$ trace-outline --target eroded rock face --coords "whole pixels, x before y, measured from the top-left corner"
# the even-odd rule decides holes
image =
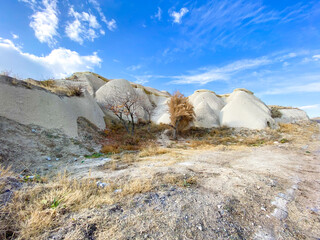
[[[58,129],[62,131],[67,135],[71,137],[78,137],[77,120],[79,117],[83,117],[87,119],[99,128],[104,129],[105,125],[104,118],[103,120],[104,115],[100,108],[96,102],[86,90],[81,97],[75,97],[60,96],[40,88],[28,88],[13,84],[8,81],[8,77],[0,76],[0,116],[2,116],[16,121],[22,124],[33,124],[50,129]]]
[[[220,125],[219,116],[220,110],[224,107],[225,103],[223,99],[215,94],[214,92],[206,90],[199,90],[192,94],[189,98],[189,100],[194,107],[195,117],[194,125],[197,127],[210,128],[215,127],[219,127]]]
[[[280,118],[275,118],[276,122],[281,123],[296,123],[302,121],[308,121],[310,120],[307,114],[303,110],[294,108],[290,109],[289,108],[287,109],[279,109],[282,115]]]
[[[232,93],[227,99],[227,103],[225,107],[221,110],[220,115],[220,122],[221,126],[234,127],[242,127],[250,129],[263,129],[267,127],[275,127],[276,125],[274,120],[271,116],[270,109],[259,99],[249,92],[238,90]]]

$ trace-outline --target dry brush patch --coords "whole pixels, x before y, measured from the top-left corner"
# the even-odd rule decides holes
[[[56,177],[45,183],[37,183],[35,182],[25,183],[25,187],[16,191],[13,198],[10,203],[0,210],[0,238],[5,239],[9,236],[15,239],[42,239],[47,237],[49,233],[65,225],[64,219],[69,218],[75,214],[92,209],[99,209],[117,203],[126,203],[131,196],[157,190],[165,185],[175,185],[181,187],[191,187],[196,185],[196,178],[190,176],[169,174],[163,175],[155,175],[149,178],[136,178],[132,179],[122,178],[106,181],[106,186],[102,188],[98,186],[95,179],[86,179],[80,180],[70,179],[64,174]]]

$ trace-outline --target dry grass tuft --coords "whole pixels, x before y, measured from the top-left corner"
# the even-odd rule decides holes
[[[161,155],[165,154],[170,152],[170,150],[166,148],[161,148],[155,145],[151,145],[145,148],[139,153],[139,157],[145,157]]]
[[[83,87],[79,85],[70,85],[68,86],[67,87],[67,96],[78,96],[78,97],[83,95],[84,91]]]

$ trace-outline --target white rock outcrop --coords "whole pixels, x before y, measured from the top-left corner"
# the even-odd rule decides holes
[[[214,92],[207,90],[198,90],[193,94],[189,97],[189,99],[190,103],[194,106],[195,118],[194,125],[197,127],[202,127],[207,128],[218,127],[220,126],[219,115],[222,108],[224,107],[225,103],[223,99],[215,94]]]
[[[92,97],[86,91],[82,97],[64,97],[36,87],[28,89],[16,83],[12,84],[12,79],[8,77],[0,76],[0,115],[18,122],[22,124],[35,124],[50,129],[58,129],[71,137],[77,137],[78,135],[77,119],[80,117],[84,117],[101,129],[105,128],[104,115],[100,108]]]
[[[267,127],[276,127],[275,121],[271,116],[270,109],[259,99],[252,94],[252,93],[245,90],[240,89],[236,90],[226,99],[227,103],[220,113],[220,125],[230,127],[241,127],[251,129],[263,129]]]
[[[300,109],[294,108],[282,108],[284,109],[279,109],[279,112],[283,115],[279,118],[275,118],[276,122],[281,123],[296,123],[302,121],[308,121],[310,120],[306,112]]]
[[[63,86],[61,87],[72,86],[80,86],[87,90],[90,95],[94,97],[97,90],[107,83],[107,82],[98,77],[99,76],[89,72],[80,72],[78,73],[74,73],[70,78],[66,79],[62,79],[56,80],[57,87],[58,86]]]

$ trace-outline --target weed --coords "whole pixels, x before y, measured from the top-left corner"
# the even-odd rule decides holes
[[[94,153],[90,155],[84,155],[85,158],[98,158],[104,156],[104,154],[100,153]]]
[[[280,143],[285,143],[289,142],[289,140],[285,138],[284,138],[280,140]]]

